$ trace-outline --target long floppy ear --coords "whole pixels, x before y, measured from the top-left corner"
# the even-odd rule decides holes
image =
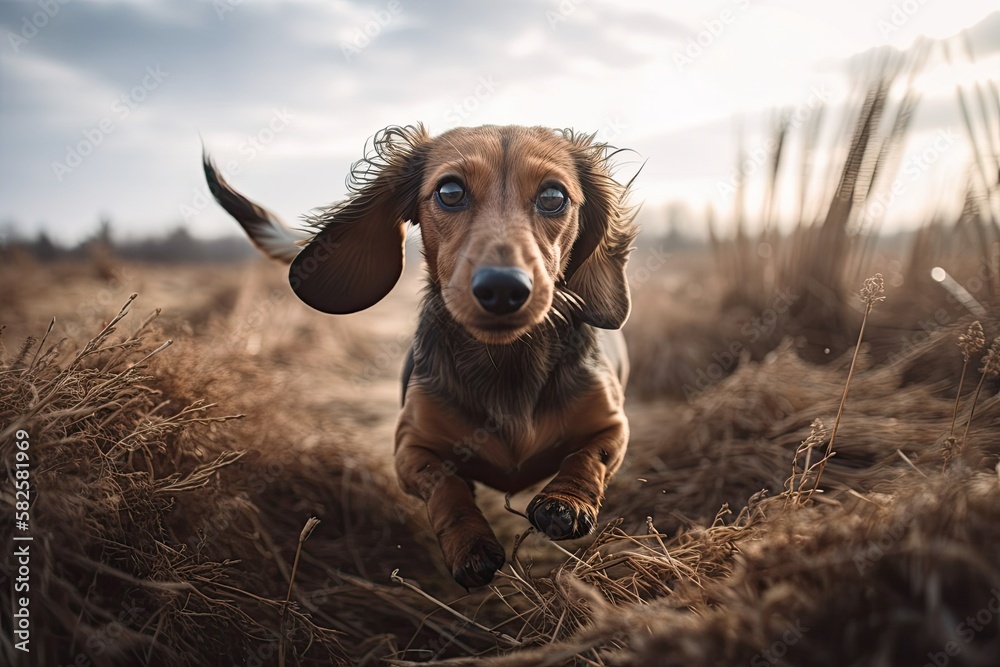
[[[301,300],[315,309],[332,314],[346,314],[366,309],[379,301],[392,289],[402,272],[404,260],[405,221],[417,222],[418,199],[429,137],[424,126],[387,127],[376,134],[364,158],[353,165],[347,184],[350,194],[346,200],[318,211],[309,217],[309,222],[317,231],[292,262],[288,276],[292,289]]]
[[[575,166],[584,196],[579,215],[579,230],[564,277],[568,288],[582,300],[581,320],[593,326],[604,329],[620,329],[630,314],[631,302],[625,268],[637,230],[634,224],[635,208],[628,205],[627,198],[631,181],[623,186],[612,178],[610,161],[616,152],[603,143],[594,143],[594,135],[576,135],[570,130],[564,130],[563,135],[573,146]]]

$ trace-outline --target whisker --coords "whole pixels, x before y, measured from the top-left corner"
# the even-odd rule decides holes
[[[499,372],[499,369],[494,360],[490,351],[488,344],[482,344],[488,357],[495,370]]]
[[[552,322],[552,318],[558,317],[558,318],[568,325],[569,321],[566,317],[556,306],[554,303],[553,306],[547,313],[544,321],[550,322],[555,326],[555,322]]]
[[[564,316],[568,321],[569,316],[582,314],[584,302],[577,294],[563,288],[554,292],[558,297],[558,304],[554,303],[554,307],[558,308],[560,306],[569,312],[563,313],[560,307],[560,314]]]

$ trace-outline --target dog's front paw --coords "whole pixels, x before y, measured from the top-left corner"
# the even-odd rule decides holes
[[[564,494],[549,494],[543,491],[530,502],[527,508],[527,516],[534,526],[553,540],[559,540],[579,538],[592,532],[596,526],[597,509],[580,500]]]
[[[467,589],[487,585],[492,581],[496,573],[505,564],[505,553],[503,548],[497,541],[479,537],[470,542],[464,554],[457,556],[451,566],[452,574],[456,582]]]

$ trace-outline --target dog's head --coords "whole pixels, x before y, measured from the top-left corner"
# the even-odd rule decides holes
[[[377,134],[367,157],[355,164],[349,182],[351,197],[316,214],[312,220],[318,231],[292,262],[289,278],[294,292],[310,306],[328,313],[351,313],[374,305],[390,291],[402,272],[406,221],[421,227],[429,280],[439,287],[449,313],[476,339],[491,344],[510,343],[545,320],[557,299],[585,322],[600,328],[618,329],[629,315],[630,299],[624,268],[635,231],[626,199],[628,188],[616,182],[609,172],[610,149],[587,136],[535,127],[501,127],[457,128],[432,139],[421,127],[390,127]]]

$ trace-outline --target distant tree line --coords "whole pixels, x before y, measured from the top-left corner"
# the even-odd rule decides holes
[[[66,246],[55,243],[46,232],[40,231],[33,239],[21,237],[15,234],[0,235],[0,256],[28,255],[41,262],[52,262],[66,260],[90,260],[101,257],[112,257],[139,262],[174,263],[235,262],[256,256],[257,252],[245,237],[235,236],[204,240],[192,236],[185,227],[180,226],[163,235],[131,240],[117,241],[113,238],[110,221],[102,220],[96,233],[74,246]]]
[[[213,239],[200,239],[191,235],[185,226],[180,225],[161,235],[129,240],[116,239],[110,220],[100,219],[96,230],[89,237],[75,245],[63,245],[56,242],[44,231],[40,231],[32,238],[19,235],[11,223],[0,223],[0,258],[9,260],[16,255],[31,257],[40,262],[53,262],[67,260],[119,259],[129,261],[160,263],[221,263],[242,261],[260,255],[243,234]],[[682,252],[705,248],[705,239],[690,235],[692,229],[696,229],[703,224],[694,220],[689,213],[679,208],[668,208],[664,217],[650,216],[648,220],[656,231],[645,230],[636,241],[638,246],[654,245],[671,252]]]

